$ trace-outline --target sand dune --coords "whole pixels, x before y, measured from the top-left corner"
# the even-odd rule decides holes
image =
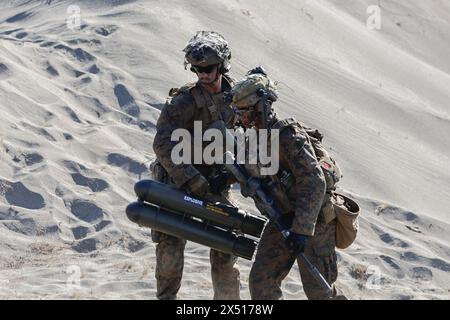
[[[280,86],[279,115],[294,116],[325,133],[325,144],[343,167],[342,191],[356,199],[362,206],[360,235],[352,248],[339,252],[340,275],[338,283],[349,297],[355,299],[448,299],[450,295],[450,222],[448,213],[450,188],[450,110],[450,7],[447,1],[379,1],[382,15],[382,30],[368,30],[366,9],[373,1],[308,0],[302,1],[189,1],[51,1],[14,1],[0,3],[0,203],[0,299],[97,298],[154,299],[156,284],[154,277],[154,246],[150,239],[150,230],[138,227],[126,218],[124,208],[134,199],[133,184],[149,175],[148,166],[155,156],[152,149],[156,121],[169,89],[194,80],[193,74],[183,69],[183,45],[198,30],[216,30],[228,38],[233,54],[231,75],[239,79],[249,68],[262,64]],[[180,298],[210,299],[212,295],[207,248],[189,242],[186,252],[186,264]],[[286,299],[304,299],[297,269],[293,270],[283,284]],[[252,262],[239,260],[242,278],[241,296],[248,300],[248,274]],[[80,28],[69,28],[73,11],[68,11],[70,5],[78,5],[81,15]],[[244,209],[255,212],[254,206],[236,192],[236,199]],[[80,287],[71,286],[79,275]]]

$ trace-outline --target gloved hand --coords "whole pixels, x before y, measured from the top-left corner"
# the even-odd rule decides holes
[[[245,184],[241,183],[240,186],[241,195],[246,198],[251,196],[252,194],[252,193],[248,185],[249,184]]]
[[[309,238],[309,236],[298,234],[291,232],[289,232],[289,234],[285,241],[291,253],[296,254],[303,253],[306,245]]]
[[[251,197],[254,195],[254,191],[256,191],[250,186],[254,186],[256,184],[261,184],[261,179],[260,179],[256,177],[250,177],[246,184],[240,184],[241,192],[242,196],[247,197]]]
[[[213,176],[210,177],[209,182],[212,193],[216,194],[220,194],[222,191],[226,189],[228,185],[227,183],[229,176],[227,171],[223,170],[217,174]]]
[[[211,192],[209,183],[205,177],[203,175],[199,174],[187,182],[187,191],[194,194],[198,196],[205,196],[206,194]]]

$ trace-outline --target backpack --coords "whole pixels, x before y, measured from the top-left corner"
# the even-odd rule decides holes
[[[335,160],[329,155],[328,151],[324,148],[322,144],[323,136],[318,130],[306,127],[293,118],[288,118],[290,119],[281,120],[276,123],[272,126],[272,129],[279,129],[281,133],[284,128],[295,126],[299,126],[304,129],[307,134],[315,152],[318,162],[324,174],[326,183],[326,190],[327,194],[331,194],[336,188],[336,184],[339,182],[342,177],[341,169]]]

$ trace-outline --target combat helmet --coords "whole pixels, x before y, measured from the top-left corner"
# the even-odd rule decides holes
[[[230,69],[231,52],[229,48],[228,43],[219,33],[212,31],[198,31],[196,35],[189,40],[186,46],[183,50],[185,53],[185,68],[189,63],[192,66],[206,67],[212,65],[220,65],[219,71],[223,74],[227,73]]]
[[[264,124],[267,124],[268,117],[272,112],[271,106],[278,98],[276,87],[276,84],[270,79],[268,77],[265,71],[262,67],[258,67],[249,71],[246,76],[235,85],[229,94],[228,99],[238,112],[243,111],[251,110],[261,114]]]

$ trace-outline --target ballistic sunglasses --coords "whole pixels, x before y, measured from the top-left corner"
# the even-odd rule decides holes
[[[191,66],[191,70],[192,72],[201,73],[206,73],[208,74],[214,71],[218,65],[216,63],[215,65],[211,65],[204,67],[198,66],[194,66],[196,65]]]

